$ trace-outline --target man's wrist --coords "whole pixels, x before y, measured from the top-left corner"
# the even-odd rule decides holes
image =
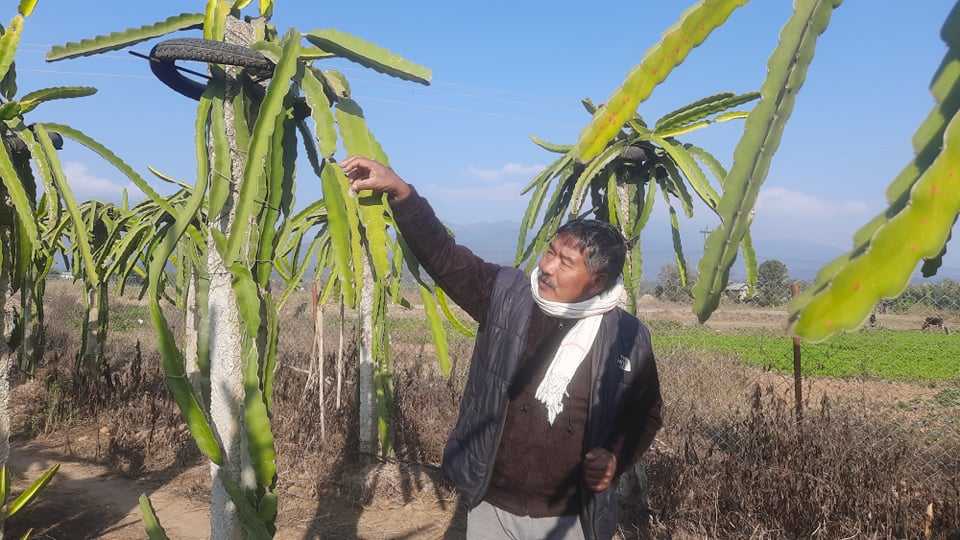
[[[390,202],[401,202],[408,198],[411,194],[413,190],[409,184],[403,182],[390,192]]]

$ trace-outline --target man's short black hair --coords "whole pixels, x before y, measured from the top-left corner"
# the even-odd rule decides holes
[[[614,286],[622,272],[626,255],[626,241],[618,229],[609,223],[592,219],[576,219],[566,223],[557,230],[556,238],[566,237],[574,241],[576,246],[582,253],[588,270],[595,275],[603,273],[606,278],[605,291]]]

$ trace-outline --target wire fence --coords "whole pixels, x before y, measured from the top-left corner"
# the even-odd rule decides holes
[[[645,461],[640,484],[648,485],[646,502],[634,487],[622,531],[625,537],[706,537],[951,538],[960,533],[960,335],[960,283],[946,281],[909,287],[899,298],[881,303],[860,330],[816,344],[798,343],[799,370],[795,370],[794,341],[786,335],[787,314],[782,307],[767,307],[728,299],[705,325],[697,325],[689,305],[644,295],[637,314],[652,330],[665,402],[665,426]]]

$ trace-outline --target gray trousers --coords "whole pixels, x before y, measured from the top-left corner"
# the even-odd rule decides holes
[[[485,501],[467,513],[467,540],[584,540],[584,535],[578,516],[567,516],[536,518],[525,516],[518,516],[496,507]]]

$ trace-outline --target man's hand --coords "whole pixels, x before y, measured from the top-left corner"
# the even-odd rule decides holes
[[[613,480],[617,466],[617,459],[615,455],[609,451],[603,448],[594,448],[586,454],[583,465],[584,480],[587,487],[595,492],[603,492],[609,488]]]
[[[410,186],[405,182],[390,168],[374,160],[356,156],[351,156],[339,164],[350,182],[351,191],[358,192],[364,190],[372,190],[376,193],[387,193],[393,200],[398,201],[407,197],[411,191]]]

